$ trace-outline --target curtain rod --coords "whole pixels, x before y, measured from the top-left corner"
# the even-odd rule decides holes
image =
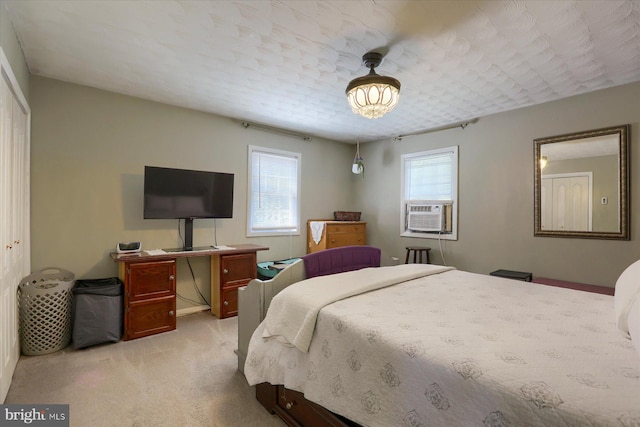
[[[285,135],[290,136],[299,137],[308,142],[312,141],[312,137],[295,131],[270,126],[258,123],[251,123],[247,121],[241,121],[241,126],[246,129],[251,127],[271,132]]]
[[[478,118],[476,118],[471,120],[467,121],[430,129],[416,132],[397,136],[392,139],[395,141],[400,141],[404,138],[407,137],[420,135],[452,129],[459,128],[464,129],[470,124],[478,122]]]

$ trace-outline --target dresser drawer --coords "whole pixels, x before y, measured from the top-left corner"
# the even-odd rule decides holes
[[[240,286],[236,287],[230,288],[224,288],[222,291],[222,298],[221,317],[224,318],[237,315],[238,311],[238,289]]]
[[[129,340],[176,329],[176,300],[174,296],[150,299],[131,302],[127,308],[126,319],[127,327],[125,331],[125,340]]]
[[[257,269],[256,254],[251,254],[226,255],[221,257],[221,283],[222,287],[235,287],[244,285],[257,276]]]
[[[345,246],[360,245],[366,245],[366,237],[363,233],[358,234],[350,233],[338,233],[336,234],[332,234],[327,236],[327,240],[326,244],[327,248],[332,248]]]
[[[286,421],[288,425],[296,425],[320,427],[345,427],[352,425],[342,421],[336,415],[331,413],[326,409],[315,403],[305,399],[302,393],[295,391],[286,389],[279,385],[277,387],[275,412],[279,415]]]
[[[155,298],[171,296],[175,295],[175,285],[176,263],[174,259],[168,261],[164,261],[128,263],[126,267],[126,290],[128,294],[128,301],[134,301],[145,300],[149,298]]]
[[[363,224],[326,224],[326,232],[328,235],[335,234],[341,234],[345,233],[356,234],[362,234],[366,233],[366,226]]]

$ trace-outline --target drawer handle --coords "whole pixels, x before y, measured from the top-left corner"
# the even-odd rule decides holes
[[[169,278],[170,281],[172,281],[176,278],[175,277],[174,275],[170,275]]]
[[[285,406],[287,410],[289,410],[295,405],[295,401],[291,401],[293,402],[288,402]]]
[[[226,306],[230,305],[229,304],[228,301],[224,301],[223,305],[224,304]]]
[[[174,311],[172,310],[170,311],[169,312],[169,316],[172,317],[174,316]]]
[[[229,273],[228,269],[224,269],[223,272],[224,274],[228,274]]]

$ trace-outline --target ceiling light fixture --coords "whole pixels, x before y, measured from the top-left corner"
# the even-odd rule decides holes
[[[382,61],[382,54],[375,52],[368,52],[362,57],[363,63],[371,70],[368,75],[354,79],[348,85],[345,92],[349,103],[354,113],[361,115],[367,118],[372,119],[381,117],[395,108],[399,100],[400,82],[394,78],[376,74],[374,70]]]

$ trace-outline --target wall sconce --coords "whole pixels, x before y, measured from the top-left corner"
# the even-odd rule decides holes
[[[546,156],[542,156],[540,159],[540,168],[543,169],[546,167],[547,163],[548,160]]]

